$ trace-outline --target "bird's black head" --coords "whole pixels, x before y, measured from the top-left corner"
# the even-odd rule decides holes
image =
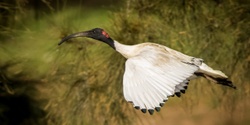
[[[64,42],[72,38],[79,37],[87,37],[95,39],[106,43],[111,46],[111,47],[115,49],[114,44],[114,42],[110,37],[103,29],[99,28],[94,28],[94,29],[87,31],[86,31],[75,33],[65,37],[60,41],[58,45],[60,45]]]

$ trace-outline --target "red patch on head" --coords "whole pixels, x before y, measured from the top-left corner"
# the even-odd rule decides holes
[[[109,38],[108,32],[107,34],[105,31],[102,31],[102,34],[107,38]]]

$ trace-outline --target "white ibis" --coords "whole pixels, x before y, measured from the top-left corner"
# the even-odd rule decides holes
[[[72,34],[62,39],[58,45],[60,45],[64,42],[72,38],[77,37],[87,37],[95,39],[103,42],[107,44],[115,50],[124,56],[127,60],[125,66],[125,72],[123,78],[123,92],[125,99],[129,102],[133,103],[133,105],[136,109],[140,109],[144,113],[148,111],[151,115],[155,112],[153,110],[160,111],[160,109],[168,99],[170,97],[175,95],[180,97],[182,92],[184,94],[190,80],[201,76],[213,82],[231,87],[235,89],[236,88],[224,73],[218,70],[214,70],[204,63],[202,59],[186,55],[182,53],[159,44],[153,43],[143,43],[135,45],[126,45],[122,44],[117,41],[113,40],[102,28],[96,28],[91,30],[87,31],[80,32]]]

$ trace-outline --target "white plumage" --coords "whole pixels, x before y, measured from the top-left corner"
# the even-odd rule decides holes
[[[151,43],[144,43],[137,45],[133,46],[131,50],[126,50],[126,52],[120,51],[128,57],[125,67],[125,71],[123,79],[123,91],[125,99],[130,102],[133,102],[135,107],[143,109],[148,109],[149,111],[153,110],[158,107],[161,107],[160,104],[164,103],[164,100],[167,100],[169,96],[175,95],[175,92],[180,92],[180,90],[185,90],[184,86],[186,86],[189,79],[199,68],[199,66],[193,64],[192,59],[194,58],[188,56],[184,56],[180,53],[176,51],[172,50],[160,45]],[[115,45],[119,48],[123,48],[123,45],[115,41]],[[179,58],[183,58],[182,60]],[[135,51],[137,52],[130,52]]]
[[[104,30],[99,28],[96,28],[89,31],[86,31],[73,34],[63,38],[59,45],[65,41],[71,38],[76,37],[89,37],[94,39],[99,40],[108,44],[127,59],[125,66],[125,72],[123,78],[123,90],[124,96],[127,101],[132,103],[136,109],[141,109],[141,111],[145,113],[148,110],[150,114],[154,114],[154,110],[159,111],[160,109],[170,96],[177,95],[179,98],[181,93],[185,93],[186,88],[187,90],[188,82],[192,79],[199,77],[197,76],[202,76],[216,83],[236,88],[228,78],[225,74],[218,70],[214,70],[205,64],[202,59],[189,56],[169,48],[165,46],[153,43],[145,43],[134,45],[125,45],[118,42],[110,38],[108,34]]]

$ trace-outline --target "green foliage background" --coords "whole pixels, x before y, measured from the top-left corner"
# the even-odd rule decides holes
[[[12,1],[4,0],[0,5],[1,12],[0,33],[0,123],[4,125],[25,124],[43,124],[53,125],[62,124],[66,125],[117,124],[163,124],[167,123],[174,124],[246,124],[250,122],[249,116],[250,106],[250,80],[249,76],[250,70],[250,36],[250,2],[246,0],[205,1],[185,0],[180,1],[172,0],[167,1],[161,0],[150,1],[146,0],[129,0],[121,2],[115,2],[111,0],[104,2],[97,1],[87,2],[83,0],[67,1],[55,1],[45,0],[41,1],[23,0]],[[204,79],[193,80],[190,84],[187,93],[181,98],[171,98],[162,109],[160,113],[150,116],[133,109],[133,107],[124,100],[122,93],[122,79],[125,59],[106,45],[89,39],[77,38],[60,46],[56,46],[61,38],[71,33],[89,29],[102,26],[115,39],[125,44],[135,44],[145,42],[153,42],[162,44],[187,54],[204,59],[207,64],[228,74],[238,89],[235,90],[211,83]]]

